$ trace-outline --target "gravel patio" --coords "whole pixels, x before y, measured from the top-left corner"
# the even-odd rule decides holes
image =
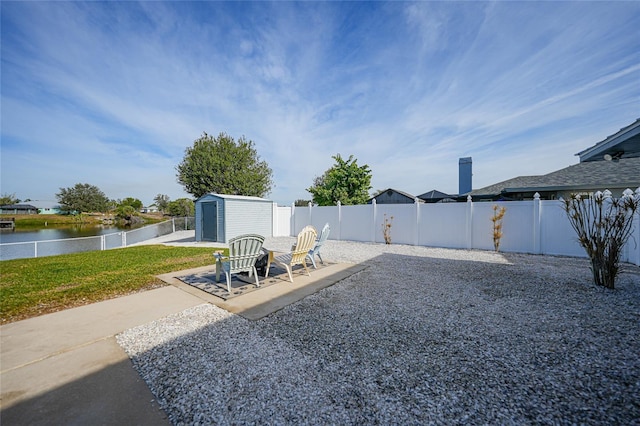
[[[329,240],[323,249],[323,258],[338,262],[365,263],[369,268],[258,321],[249,321],[206,303],[170,317],[125,332],[117,338],[174,424],[620,424],[640,424],[640,267],[624,263],[614,291],[594,287],[587,259],[348,242]],[[268,238],[264,246],[286,252],[294,238]]]

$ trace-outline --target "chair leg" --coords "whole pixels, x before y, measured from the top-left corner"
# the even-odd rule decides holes
[[[302,265],[303,263],[304,269],[305,269],[308,276],[310,276],[310,272],[307,266],[306,259],[304,259]]]
[[[260,287],[258,275],[257,271],[254,265],[253,269],[253,273],[255,277],[256,285],[256,287]]]
[[[225,271],[227,285],[228,293],[231,294],[231,278],[230,273]]]
[[[269,274],[270,267],[273,260],[273,251],[269,251],[268,254],[268,258],[266,267],[265,272],[265,278],[267,278]]]
[[[290,280],[293,284],[292,270],[292,267],[289,265],[284,265],[287,271]]]
[[[319,252],[315,254],[319,257],[320,260],[320,263],[324,265],[323,259],[322,258]]]
[[[314,270],[315,269],[317,269],[317,266],[314,259],[314,255],[312,254],[310,254],[306,256],[311,260]]]

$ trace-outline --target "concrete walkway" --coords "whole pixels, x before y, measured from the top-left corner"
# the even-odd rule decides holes
[[[129,358],[115,341],[115,335],[123,331],[204,303],[202,299],[172,286],[168,286],[144,292],[54,313],[1,326],[0,381],[1,385],[0,422],[4,425],[99,424],[108,425],[124,424],[155,425],[168,424],[168,420],[144,382],[133,368]]]

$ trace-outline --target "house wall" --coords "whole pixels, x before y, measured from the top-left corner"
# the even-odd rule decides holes
[[[0,208],[0,214],[20,215],[23,214],[28,215],[32,214],[36,214],[38,213],[38,209],[34,207],[24,208],[15,208],[3,207],[5,208]]]
[[[370,205],[318,207],[296,207],[291,210],[293,226],[291,236],[296,235],[305,226],[310,224],[320,230],[327,221],[331,227],[329,239],[384,243],[382,228],[385,216],[389,219],[393,216],[391,231],[392,243],[461,249],[493,250],[493,205],[503,206],[507,209],[502,222],[503,236],[500,243],[500,252],[508,252],[586,257],[586,253],[580,245],[563,208],[563,202],[555,200],[534,200],[529,201],[445,203],[439,204],[422,203],[390,205],[374,203]],[[640,265],[640,213],[634,216],[632,236],[622,251],[622,261]]]

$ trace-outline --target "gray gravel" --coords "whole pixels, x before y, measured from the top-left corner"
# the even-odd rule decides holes
[[[118,340],[174,424],[586,424],[640,424],[640,267],[624,264],[614,292],[593,286],[588,261],[584,259],[331,241],[323,249],[327,260],[366,263],[369,267],[356,275],[254,323],[207,303],[118,335]],[[264,243],[268,248],[286,250],[293,238],[271,238]]]

